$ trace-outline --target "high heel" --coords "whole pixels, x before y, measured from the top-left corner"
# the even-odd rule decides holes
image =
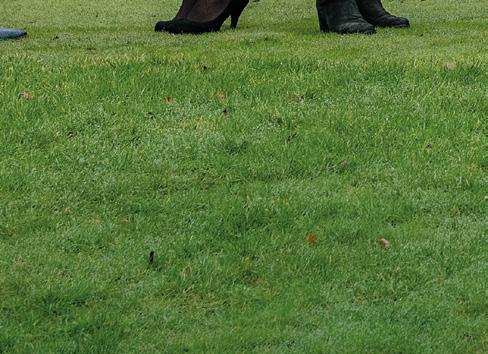
[[[170,21],[161,21],[156,24],[155,31],[163,31],[176,34],[181,34],[185,33],[198,34],[219,31],[224,22],[231,16],[231,27],[236,28],[240,15],[248,4],[250,0],[231,0],[223,10],[213,19],[209,21],[202,21],[194,20],[194,18],[198,19],[202,17],[207,18],[212,15],[208,13],[202,13],[207,7],[198,2],[203,0],[198,0],[190,12],[185,18],[177,19]],[[222,5],[221,1],[219,5]]]

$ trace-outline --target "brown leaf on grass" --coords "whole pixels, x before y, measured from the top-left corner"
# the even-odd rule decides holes
[[[19,98],[21,98],[27,100],[32,100],[33,98],[33,96],[27,92],[23,92],[19,94]]]
[[[313,245],[317,243],[317,239],[316,235],[310,234],[308,236],[307,234],[306,241],[311,245]]]
[[[224,101],[226,97],[224,93],[216,93],[214,96],[220,101]]]
[[[97,49],[93,47],[89,47],[85,49],[87,50],[85,51],[93,52],[97,50]]]
[[[447,63],[444,66],[444,68],[447,70],[451,70],[449,71],[456,69],[456,64],[451,62]]]
[[[289,95],[289,100],[296,103],[301,103],[305,100],[305,96],[303,94],[299,93],[293,93]]]
[[[257,277],[253,277],[248,280],[250,286],[253,287],[257,287],[259,285],[260,281],[261,280]]]
[[[391,245],[390,241],[387,240],[383,238],[378,240],[378,244],[384,248],[388,249]]]
[[[163,100],[165,104],[172,104],[174,101],[173,97],[169,96],[165,96]]]

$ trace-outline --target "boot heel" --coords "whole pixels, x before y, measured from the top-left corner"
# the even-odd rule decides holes
[[[240,17],[246,6],[248,5],[249,1],[250,0],[243,0],[238,3],[232,11],[231,14],[231,28],[236,28]]]

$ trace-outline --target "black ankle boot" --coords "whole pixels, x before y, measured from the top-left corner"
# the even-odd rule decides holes
[[[374,26],[369,23],[364,19],[359,10],[355,0],[317,0],[316,3],[321,31],[326,32],[330,31],[345,34],[353,33],[374,34],[375,32]]]
[[[206,0],[196,0],[195,4],[190,12],[185,17],[166,22],[165,21],[161,21],[156,24],[155,31],[165,31],[170,33],[179,34],[187,33],[196,34],[219,31],[223,23],[231,16],[231,27],[236,29],[239,18],[245,8],[248,4],[250,0],[231,0],[224,9],[219,12],[221,13],[214,14],[215,10],[206,6],[207,3],[203,4]],[[213,16],[213,19],[200,21],[197,19],[204,18],[208,18]],[[202,13],[208,11],[210,13]]]
[[[410,26],[409,20],[405,18],[394,16],[387,12],[382,5],[380,0],[357,0],[358,7],[365,20],[376,26],[381,27],[387,27],[406,28]]]

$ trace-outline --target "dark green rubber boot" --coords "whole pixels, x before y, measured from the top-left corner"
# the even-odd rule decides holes
[[[316,3],[321,31],[326,32],[330,31],[345,34],[357,33],[368,34],[374,34],[375,32],[374,26],[366,21],[361,14],[357,5],[356,0],[317,0]]]
[[[394,16],[385,10],[380,0],[357,0],[358,7],[365,20],[376,26],[381,27],[385,27],[408,28],[410,25],[409,20],[405,18],[401,17]]]

